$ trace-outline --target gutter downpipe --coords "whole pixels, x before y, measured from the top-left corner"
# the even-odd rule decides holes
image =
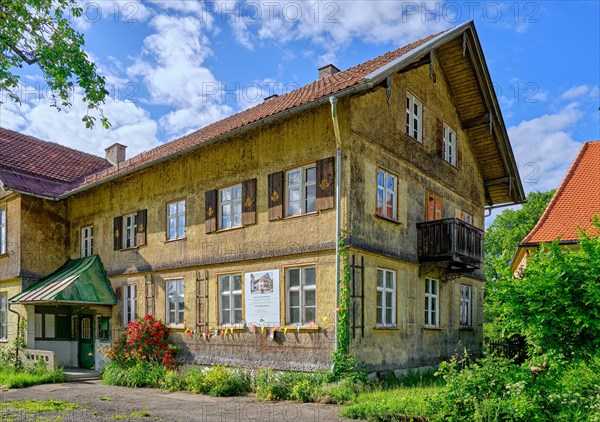
[[[19,332],[21,320],[21,314],[17,312],[11,308],[12,303],[8,303],[8,310],[12,313],[13,313],[17,315],[17,335],[19,335],[18,330]],[[17,346],[16,349],[15,353],[17,360],[19,357],[19,349]]]
[[[335,165],[336,189],[335,201],[336,213],[336,238],[335,249],[336,275],[335,304],[336,309],[339,308],[339,296],[340,268],[341,264],[340,259],[341,222],[341,186],[342,146],[337,111],[337,106],[338,98],[332,95],[329,99],[331,106],[331,113],[336,144],[336,161]],[[338,323],[339,313],[336,312],[335,319],[334,335],[335,339],[335,350],[337,351],[339,346],[338,341]]]

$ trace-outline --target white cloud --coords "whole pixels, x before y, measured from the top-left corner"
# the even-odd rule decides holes
[[[526,191],[534,190],[545,191],[556,188],[560,183],[582,144],[574,140],[570,131],[583,115],[578,108],[578,103],[571,103],[556,113],[543,115],[533,119],[520,122],[518,125],[508,128],[508,132],[519,167],[520,174]]]
[[[176,109],[161,118],[159,122],[169,135],[180,135],[232,113],[231,108],[223,103],[223,86],[203,63],[212,53],[208,37],[203,33],[201,20],[192,16],[179,17],[163,15],[158,15],[151,20],[150,25],[155,32],[144,39],[143,55],[126,71],[130,77],[141,78],[150,93],[149,101],[154,104],[172,107]]]
[[[580,86],[575,86],[562,93],[561,97],[562,99],[571,100],[579,97],[586,94],[590,91],[590,89],[588,85],[578,85]]]
[[[41,139],[53,141],[63,145],[100,156],[104,156],[104,149],[117,141],[128,146],[127,155],[129,157],[159,145],[156,122],[150,118],[149,113],[131,102],[117,101],[109,97],[103,109],[105,115],[111,123],[111,127],[107,131],[98,122],[93,129],[87,129],[81,119],[86,111],[86,105],[81,99],[81,95],[75,95],[72,107],[59,112],[54,108],[50,107],[48,101],[42,100],[26,103],[19,105],[12,102],[7,102],[2,105],[0,113],[0,126],[34,136]]]

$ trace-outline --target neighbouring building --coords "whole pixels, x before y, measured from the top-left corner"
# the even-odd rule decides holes
[[[322,69],[314,82],[205,127],[193,133],[128,159],[121,143],[108,148],[106,160],[70,150],[51,156],[57,145],[1,130],[0,153],[2,244],[7,245],[0,257],[0,295],[3,321],[9,322],[4,339],[10,339],[18,314],[27,321],[28,348],[56,351],[57,360],[64,365],[98,367],[102,362],[93,350],[120,335],[130,320],[151,313],[172,327],[172,338],[183,347],[179,358],[190,362],[301,370],[328,368],[335,341],[337,222],[348,249],[352,292],[351,351],[373,371],[432,365],[466,348],[476,355],[481,352],[483,308],[482,242],[485,206],[523,202],[524,195],[513,154],[473,22],[468,22],[340,72],[334,65]]]
[[[600,216],[600,141],[584,143],[578,154],[546,209],[533,229],[522,241],[513,259],[511,270],[517,277],[520,270],[526,266],[527,259],[532,252],[537,251],[540,245],[558,240],[561,246],[566,249],[577,249],[580,236],[580,230],[585,231],[593,230],[590,234],[594,236],[593,221],[595,216]]]

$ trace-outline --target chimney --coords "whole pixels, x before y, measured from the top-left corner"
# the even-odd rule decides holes
[[[264,103],[265,102],[275,98],[279,97],[279,95],[277,94],[273,94],[269,96],[264,99]]]
[[[319,77],[319,79],[322,79],[326,77],[334,74],[340,72],[340,71],[337,67],[332,64],[328,64],[328,65],[322,67],[318,69]]]
[[[105,158],[113,165],[115,165],[125,161],[126,157],[126,150],[127,146],[117,143],[115,143],[105,149],[106,154]]]

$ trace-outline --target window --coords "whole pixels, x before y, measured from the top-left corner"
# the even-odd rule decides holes
[[[6,209],[4,208],[0,208],[0,255],[8,253],[7,252],[7,248],[6,229]]]
[[[97,328],[96,330],[98,339],[101,341],[106,341],[110,340],[111,336],[110,329],[110,318],[102,316],[97,316]]]
[[[309,213],[316,211],[316,168],[314,164],[312,166],[300,167],[286,172],[286,216],[291,216]]]
[[[422,142],[422,103],[410,93],[407,92],[406,113],[406,133],[413,138],[419,142]]]
[[[383,170],[378,170],[377,179],[377,215],[393,220],[397,220],[397,177]]]
[[[473,225],[473,215],[466,211],[462,210],[460,219],[465,222],[471,225]]]
[[[137,218],[137,213],[129,214],[123,217],[123,247],[124,249],[136,247],[136,240]]]
[[[125,285],[123,288],[123,325],[127,326],[129,322],[136,320],[137,304],[136,285],[130,284],[132,285]]]
[[[242,226],[242,184],[238,184],[236,185],[221,189],[218,191],[219,199],[219,229],[223,229]]]
[[[435,327],[439,325],[439,294],[438,289],[439,281],[435,279],[426,278],[425,297],[425,326],[433,326]]]
[[[168,221],[167,234],[167,240],[173,240],[185,238],[186,218],[186,204],[184,199],[180,201],[174,202],[167,204]]]
[[[451,164],[456,167],[457,157],[456,132],[451,128],[448,125],[444,124],[444,160]]]
[[[316,267],[305,267],[303,268],[295,268],[287,270],[287,315],[289,324],[303,324],[314,323],[316,319]]]
[[[395,326],[396,322],[396,275],[395,271],[383,269],[377,269],[377,309],[376,324],[382,326]]]
[[[176,280],[171,280],[167,281],[167,312],[166,319],[168,325],[184,325],[184,279],[178,279]]]
[[[219,325],[227,325],[242,324],[242,277],[240,273],[236,275],[222,275],[218,277],[219,297]]]
[[[0,293],[0,340],[7,340],[7,330],[8,320],[7,322],[8,316],[8,310],[7,293]]]
[[[52,339],[60,339],[64,340],[72,338],[71,315],[65,315],[46,313],[35,313],[35,338]]]
[[[460,285],[460,327],[472,327],[471,296],[471,286],[465,285]]]
[[[443,218],[443,200],[440,196],[433,192],[427,190],[426,197],[426,221],[439,220]]]
[[[81,229],[81,257],[87,257],[93,255],[93,227],[89,226]]]

